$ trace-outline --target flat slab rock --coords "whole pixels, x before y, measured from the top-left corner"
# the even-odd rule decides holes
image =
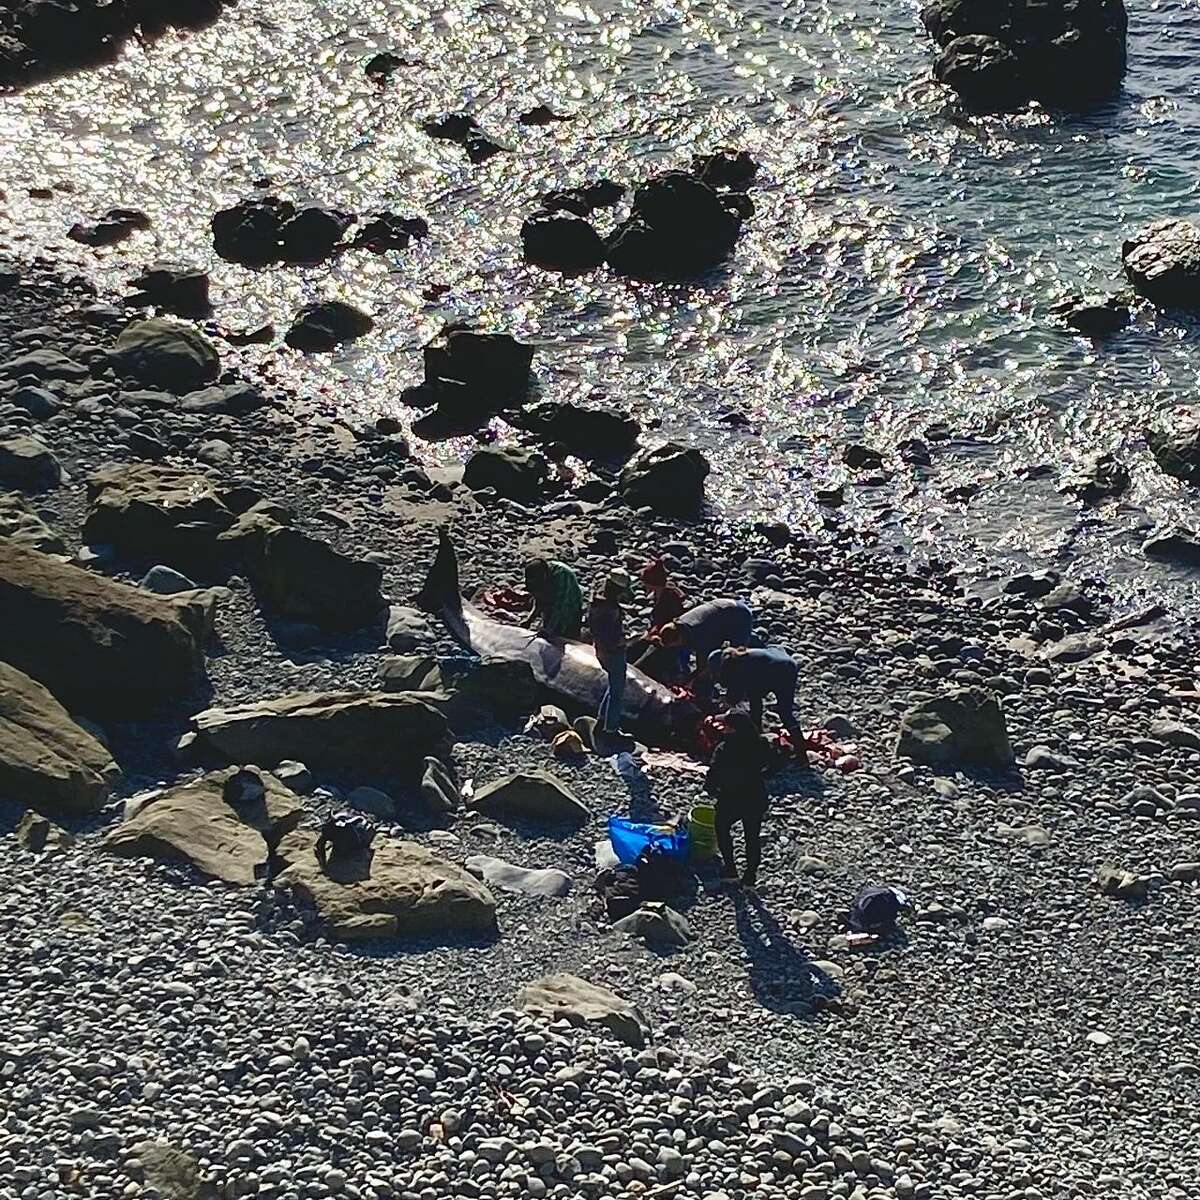
[[[316,833],[300,828],[283,837],[276,853],[288,866],[275,880],[276,887],[291,889],[299,898],[313,906],[331,939],[347,942],[413,936],[448,937],[491,933],[495,927],[495,900],[485,886],[466,871],[415,843],[376,835],[367,857],[344,866],[333,862],[323,870],[315,855]]]
[[[635,1048],[643,1048],[648,1026],[640,1011],[629,1002],[610,990],[567,973],[559,973],[545,976],[523,986],[517,994],[517,1007],[527,1012],[554,1020],[568,1020],[572,1025],[593,1027],[605,1030],[621,1041]]]
[[[561,781],[547,772],[535,770],[506,776],[485,785],[476,793],[472,806],[476,810],[487,814],[538,820],[554,824],[581,824],[590,818],[590,811]]]
[[[105,850],[122,857],[188,862],[204,875],[236,885],[248,885],[265,876],[270,851],[286,833],[296,828],[306,812],[300,798],[266,772],[261,775],[266,792],[262,803],[245,810],[234,809],[223,799],[223,786],[236,767],[208,774],[193,782],[164,791],[130,807],[130,815],[102,839]]]
[[[571,879],[566,873],[552,868],[540,869],[528,869],[507,862],[501,859],[485,855],[476,855],[467,859],[465,864],[468,871],[493,886],[508,891],[529,895],[559,897],[567,895],[571,889]]]

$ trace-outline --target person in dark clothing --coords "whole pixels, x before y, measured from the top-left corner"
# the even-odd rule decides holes
[[[780,647],[734,648],[714,652],[709,658],[709,668],[714,679],[726,688],[730,705],[748,701],[751,719],[758,730],[762,727],[764,697],[769,694],[774,695],[776,711],[782,724],[797,743],[803,739],[794,711],[799,666],[786,650]]]
[[[670,579],[665,565],[659,560],[653,560],[641,571],[641,581],[651,596],[653,602],[650,620],[650,635],[657,634],[664,626],[673,622],[684,613],[686,606],[682,591]]]
[[[608,576],[593,598],[589,613],[588,623],[598,661],[607,673],[608,685],[597,715],[602,729],[605,733],[619,733],[623,714],[623,703],[627,673],[627,660],[624,618],[621,603],[631,592],[631,580],[629,574],[623,570],[613,570]]]
[[[691,608],[658,631],[662,644],[668,647],[679,647],[684,654],[685,669],[694,653],[699,671],[704,671],[711,653],[726,645],[740,647],[749,645],[754,617],[751,610],[744,602],[731,599],[717,599]]]
[[[732,826],[742,823],[747,866],[740,880],[747,887],[754,887],[761,858],[761,827],[768,809],[768,800],[765,777],[775,764],[775,754],[746,712],[732,712],[725,715],[726,733],[713,754],[706,778],[706,790],[716,798],[715,830],[723,865],[721,878],[734,882],[738,879],[733,848]]]

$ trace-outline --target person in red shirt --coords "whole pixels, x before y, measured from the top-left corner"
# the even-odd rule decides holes
[[[685,612],[686,604],[682,591],[670,579],[666,568],[661,560],[652,560],[641,572],[641,581],[653,599],[649,634],[654,635],[665,625],[674,621]]]

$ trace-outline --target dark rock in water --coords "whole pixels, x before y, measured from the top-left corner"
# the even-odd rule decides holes
[[[695,176],[713,188],[745,191],[750,187],[758,171],[758,163],[744,150],[723,149],[714,153],[696,156],[693,160],[692,171]]]
[[[1022,75],[1019,61],[1010,48],[996,38],[976,34],[956,38],[943,48],[935,63],[934,75],[937,80],[953,89],[966,106],[973,111],[983,113],[1005,112],[1019,108],[1030,99],[1029,87]]]
[[[425,384],[433,390],[440,403],[482,411],[497,411],[526,394],[529,388],[534,348],[505,334],[481,333],[458,326],[449,326],[424,349]]]
[[[852,444],[845,447],[842,457],[846,466],[853,470],[878,470],[882,468],[884,461],[882,455],[877,451],[869,447],[859,444]]]
[[[374,81],[378,83],[384,83],[397,69],[418,65],[414,60],[407,59],[392,52],[384,51],[375,55],[366,62],[364,69],[365,74]]]
[[[580,216],[587,216],[597,209],[611,207],[619,203],[626,193],[624,186],[606,178],[573,188],[546,193],[542,199],[543,210],[550,212],[562,210]]]
[[[219,211],[212,217],[211,225],[216,253],[224,259],[248,266],[262,266],[279,260],[282,255],[281,239],[284,224],[295,216],[297,210],[291,202],[270,196],[259,200],[245,200],[227,209]]]
[[[908,438],[898,443],[896,449],[902,461],[912,466],[927,467],[931,465],[931,456],[928,446],[918,438]]]
[[[128,238],[133,232],[148,230],[151,225],[150,219],[138,210],[122,208],[112,208],[101,218],[92,224],[78,223],[70,229],[67,236],[74,241],[94,248],[116,244]]]
[[[1131,319],[1131,313],[1128,304],[1117,296],[1092,296],[1070,299],[1056,306],[1052,311],[1072,328],[1087,337],[1098,339],[1109,336],[1127,327]]]
[[[1131,480],[1126,466],[1112,454],[1103,454],[1088,461],[1076,472],[1066,477],[1061,486],[1062,491],[1073,495],[1085,505],[1095,505],[1120,497],[1128,490]]]
[[[463,483],[475,492],[491,487],[500,496],[522,503],[532,503],[538,499],[545,485],[549,472],[548,462],[542,454],[513,447],[490,446],[476,451],[465,465]]]
[[[526,126],[544,126],[556,123],[574,120],[573,116],[558,114],[545,105],[539,105],[521,114],[518,118],[519,124]]]
[[[361,226],[352,244],[379,254],[389,250],[402,250],[407,248],[413,238],[425,238],[429,231],[427,223],[422,218],[407,218],[391,212],[381,212],[371,216]]]
[[[214,381],[220,372],[219,354],[208,340],[191,328],[159,317],[131,323],[121,334],[112,353],[113,364],[121,371],[149,387],[160,387],[173,392],[186,392],[194,390]]]
[[[591,270],[603,263],[605,258],[605,245],[593,226],[581,217],[562,211],[538,213],[524,221],[521,232],[525,260],[542,267],[566,272]]]
[[[1160,468],[1166,473],[1191,484],[1200,485],[1200,406],[1175,408],[1158,416],[1155,426],[1147,432],[1149,448]]]
[[[426,122],[423,126],[424,132],[431,137],[456,143],[465,149],[470,160],[478,165],[506,148],[489,139],[471,115],[458,113]]]
[[[374,322],[368,315],[350,305],[340,301],[324,301],[305,306],[299,313],[285,340],[288,346],[301,351],[311,353],[332,351],[339,345],[362,337],[374,328]]]
[[[268,344],[275,340],[276,332],[273,324],[269,323],[255,329],[222,332],[220,336],[228,343],[236,346],[262,344]]]
[[[55,486],[62,480],[62,471],[57,459],[41,441],[27,436],[14,436],[0,440],[0,486],[26,492],[42,491]]]
[[[1181,526],[1175,527],[1155,532],[1143,542],[1142,551],[1146,556],[1188,566],[1200,566],[1200,538],[1194,530]]]
[[[312,205],[297,209],[294,215],[284,222],[279,232],[281,257],[289,263],[314,263],[322,261],[331,255],[356,218],[354,214]]]
[[[1018,595],[1034,598],[1044,597],[1061,583],[1061,578],[1057,572],[1048,570],[1038,572],[1017,574],[1006,580],[1002,586],[1002,592],[1007,595]]]
[[[1200,226],[1183,219],[1167,219],[1152,223],[1124,242],[1122,254],[1126,275],[1137,290],[1158,306],[1200,309]]]
[[[523,410],[516,422],[544,441],[562,445],[581,458],[619,458],[634,452],[640,432],[640,425],[628,412],[584,407],[569,403],[548,401]]]
[[[741,217],[724,204],[715,189],[684,172],[670,172],[639,187],[635,192],[631,216],[614,231],[607,243],[608,264],[619,273],[642,278],[677,278],[700,274],[723,260],[734,247],[741,227]]]
[[[1125,70],[1127,17],[1121,0],[935,0],[922,10],[922,21],[942,50],[934,74],[957,91],[967,106],[980,111],[1005,111],[1019,107],[1032,98],[1053,105],[1071,108],[1086,107],[1115,93]]]
[[[0,603],[5,617],[0,623],[0,658],[42,682],[66,706],[109,719],[116,714],[153,712],[161,719],[163,703],[187,696],[204,680],[204,664],[199,631],[181,605],[0,539]]]
[[[626,502],[633,508],[648,507],[664,516],[695,517],[703,511],[705,500],[705,481],[711,469],[707,459],[697,450],[669,442],[643,451],[623,471],[620,478],[620,490]]]
[[[181,316],[202,317],[211,314],[212,307],[209,297],[209,276],[201,269],[165,263],[159,263],[148,268],[129,285],[137,291],[126,300],[132,306],[154,306]]]

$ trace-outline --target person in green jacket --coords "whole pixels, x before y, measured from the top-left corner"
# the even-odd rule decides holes
[[[525,569],[525,587],[534,600],[533,622],[541,636],[571,639],[580,639],[584,604],[582,591],[576,574],[572,568],[558,561],[535,558],[527,563]]]

